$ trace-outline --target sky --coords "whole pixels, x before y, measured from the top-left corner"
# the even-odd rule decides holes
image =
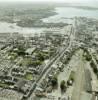
[[[72,3],[89,3],[87,2],[91,3],[95,3],[98,2],[98,0],[0,0],[2,3],[2,1],[5,2],[12,1],[13,2],[18,1],[18,2],[22,1],[26,1],[39,2],[45,1],[46,2],[59,2]]]
[[[0,0],[0,2],[39,2],[37,3],[42,2],[51,2],[64,3],[80,3],[80,5],[86,5],[91,6],[98,7],[98,0]]]

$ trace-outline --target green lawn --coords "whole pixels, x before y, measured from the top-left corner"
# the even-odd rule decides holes
[[[5,88],[9,87],[9,85],[5,83],[0,83],[0,87]]]
[[[25,75],[25,79],[29,80],[33,80],[33,75],[29,73],[28,73]]]

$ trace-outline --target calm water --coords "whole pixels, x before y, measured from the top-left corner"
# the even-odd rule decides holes
[[[71,20],[69,19],[65,19],[67,18],[71,18],[76,16],[80,17],[81,16],[82,17],[95,18],[97,19],[98,17],[98,10],[87,10],[75,8],[67,7],[58,7],[60,8],[56,8],[55,11],[59,14],[54,16],[53,16],[43,19],[44,22],[49,22],[47,23],[54,22],[69,22],[70,24]]]
[[[66,7],[58,7],[60,8],[56,8],[55,10],[58,14],[57,15],[42,19],[45,23],[46,22],[50,23],[51,22],[55,23],[60,22],[71,23],[72,21],[73,20],[67,18],[71,18],[76,16],[80,16],[94,18],[98,18],[98,10],[86,10],[74,8]],[[30,28],[26,28],[20,27],[15,24],[8,23],[4,22],[0,22],[0,33],[4,33],[11,32],[9,33],[17,32],[25,34],[39,33],[43,32],[46,28],[32,28],[34,27]]]

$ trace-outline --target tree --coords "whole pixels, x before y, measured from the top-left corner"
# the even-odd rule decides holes
[[[44,53],[40,52],[39,53],[38,51],[37,56],[40,61],[44,61],[45,60],[44,55]]]
[[[94,72],[97,76],[98,78],[98,71],[97,67],[93,61],[91,61],[90,64]]]
[[[19,45],[18,48],[17,54],[20,56],[24,56],[26,53],[25,54],[25,49],[23,45]]]
[[[53,87],[56,87],[58,84],[58,80],[56,76],[54,76],[51,81]]]
[[[91,55],[87,53],[85,56],[86,60],[88,61],[92,60],[92,59]]]
[[[66,83],[63,79],[60,84],[61,91],[65,91],[67,87]]]

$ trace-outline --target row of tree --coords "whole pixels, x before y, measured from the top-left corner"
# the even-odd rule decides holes
[[[67,84],[63,79],[60,84],[61,91],[64,92],[65,92],[67,88]],[[54,76],[51,81],[53,89],[54,88],[58,86],[58,80],[56,76]]]

